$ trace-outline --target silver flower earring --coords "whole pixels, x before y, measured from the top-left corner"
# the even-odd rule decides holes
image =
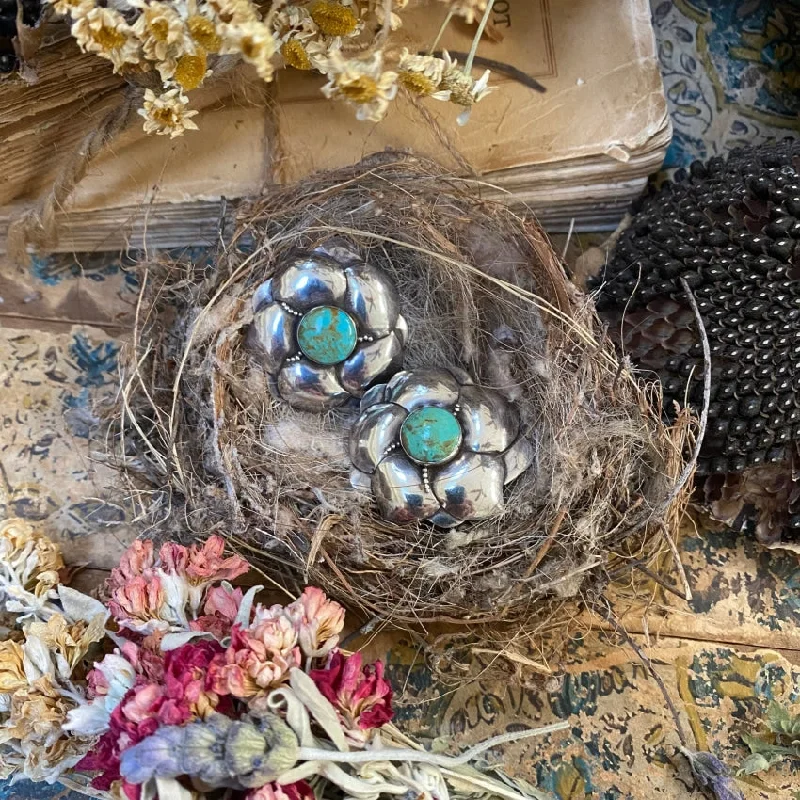
[[[387,384],[377,385],[366,393],[361,404],[361,414],[351,433],[350,454],[354,467],[350,479],[354,487],[371,490],[382,513],[388,520],[398,523],[425,520],[442,527],[453,527],[467,520],[482,519],[502,512],[504,507],[504,487],[528,468],[534,459],[531,442],[519,435],[520,422],[516,408],[499,392],[474,385],[466,374],[442,368],[398,372]]]
[[[362,261],[344,247],[334,246],[296,255],[280,266],[273,277],[258,288],[253,298],[254,307],[253,334],[260,350],[271,393],[299,410],[322,411],[341,406],[353,397],[358,398],[375,382],[388,377],[401,367],[408,326],[399,312],[399,299],[393,283],[383,271]]]

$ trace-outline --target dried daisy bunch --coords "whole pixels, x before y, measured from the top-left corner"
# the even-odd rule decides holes
[[[64,563],[58,546],[24,520],[12,519],[0,524],[0,612],[14,622],[12,629],[6,629],[0,642],[0,778],[20,774],[36,781],[53,781],[81,760],[91,743],[91,739],[72,735],[65,730],[69,713],[79,705],[82,695],[79,684],[86,677],[81,663],[104,637],[108,611],[102,604],[60,583]]]
[[[62,784],[94,796],[132,800],[194,800],[207,796],[225,800],[322,800],[343,795],[366,800],[386,795],[405,795],[430,800],[477,795],[521,800],[544,797],[534,789],[474,771],[467,763],[490,747],[530,736],[548,734],[567,727],[567,722],[496,737],[453,758],[429,752],[392,726],[392,690],[381,662],[363,665],[361,653],[346,653],[337,646],[344,626],[344,608],[316,588],[308,586],[293,603],[266,605],[255,600],[262,587],[236,588],[230,582],[250,571],[249,563],[237,555],[225,556],[223,539],[212,535],[203,545],[164,544],[159,550],[148,540],[137,541],[127,550],[105,586],[103,603],[57,582],[58,547],[21,520],[5,522],[0,534],[13,592],[3,588],[4,610],[18,609],[17,625],[0,643],[0,774]]]
[[[381,120],[401,85],[416,94],[458,104],[466,110],[458,120],[465,123],[470,107],[488,94],[488,71],[476,81],[472,76],[472,59],[491,11],[492,2],[451,4],[442,32],[454,15],[479,24],[472,51],[463,69],[447,56],[392,54],[388,35],[402,24],[400,14],[408,0],[309,0],[263,4],[246,0],[118,0],[110,5],[98,0],[47,0],[56,12],[70,19],[71,32],[81,49],[111,61],[116,71],[146,89],[140,113],[146,132],[175,137],[197,128],[187,94],[201,86],[208,77],[225,70],[238,61],[249,63],[264,82],[272,81],[276,69],[284,68],[321,73],[329,79],[322,89],[324,96],[354,105],[359,120]]]

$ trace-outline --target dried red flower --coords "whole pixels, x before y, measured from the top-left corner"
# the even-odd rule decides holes
[[[362,666],[361,653],[356,653],[346,658],[339,650],[331,653],[326,668],[311,670],[310,675],[321,692],[338,710],[347,726],[364,730],[379,727],[391,721],[393,715],[391,686],[384,678],[384,664],[379,661],[372,665]]]

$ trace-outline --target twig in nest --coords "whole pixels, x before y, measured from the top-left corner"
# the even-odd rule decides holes
[[[667,526],[662,523],[661,528],[663,536],[671,550],[675,565],[684,588],[684,599],[689,603],[693,598],[693,594],[684,568],[680,556],[677,546],[675,542],[668,531]]]
[[[537,552],[526,571],[524,577],[529,578],[542,561],[549,550],[560,528],[567,513],[567,508],[562,506],[558,513],[549,533],[547,537],[539,548]]]
[[[687,461],[672,490],[665,500],[657,507],[648,519],[641,520],[622,534],[620,538],[626,538],[637,532],[647,525],[649,521],[666,513],[676,499],[680,496],[695,470],[706,432],[711,392],[711,363],[710,348],[706,330],[695,299],[687,282],[682,277],[680,281],[688,301],[694,313],[699,336],[702,344],[704,361],[704,383],[703,402],[695,444],[691,458]]]
[[[358,629],[349,634],[339,643],[339,647],[345,649],[352,642],[362,638],[372,633],[383,619],[383,615],[376,615],[369,620]]]
[[[662,578],[639,562],[632,565],[664,589],[682,600],[686,600],[686,596],[673,586],[668,583]]]

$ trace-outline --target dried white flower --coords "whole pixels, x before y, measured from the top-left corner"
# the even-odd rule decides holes
[[[436,100],[449,101],[451,94],[450,90],[440,88],[440,86],[446,65],[444,59],[429,55],[422,55],[410,54],[406,47],[401,52],[398,68],[398,81],[407,89],[413,93],[431,97]]]
[[[470,75],[458,69],[457,61],[451,58],[446,50],[443,54],[445,65],[444,72],[440,85],[442,89],[450,91],[450,101],[466,108],[457,119],[458,125],[464,125],[468,122],[472,106],[481,100],[493,90],[488,84],[490,71],[486,70],[477,81]]]
[[[238,25],[224,25],[222,31],[222,45],[219,51],[224,54],[238,54],[248,63],[254,66],[259,76],[265,81],[273,80],[274,68],[273,59],[277,51],[277,44],[272,34],[265,24],[259,21],[252,21]]]
[[[137,112],[144,118],[144,132],[160,135],[168,135],[172,138],[182,135],[185,130],[196,130],[197,126],[191,118],[197,114],[196,110],[186,111],[189,100],[179,88],[173,88],[160,95],[156,95],[151,89],[145,91],[144,107]]]
[[[402,26],[402,19],[395,11],[405,9],[408,4],[408,0],[393,0],[392,5],[390,27],[393,32]],[[375,16],[378,23],[383,26],[385,18],[384,4],[382,0],[371,0],[370,5],[370,10]]]
[[[367,60],[345,60],[339,52],[334,51],[329,54],[328,69],[329,82],[321,89],[327,98],[342,99],[358,107],[356,117],[360,120],[379,121],[384,116],[389,103],[397,94],[397,73],[382,70],[382,53],[376,53]]]
[[[81,49],[85,52],[96,53],[109,60],[114,64],[115,70],[119,70],[124,64],[137,64],[140,60],[139,44],[135,37],[132,27],[128,25],[120,12],[108,8],[92,7],[85,11],[85,6],[73,8],[71,32]]]
[[[211,14],[214,18],[227,25],[239,25],[259,20],[254,6],[249,0],[206,0],[205,7]]]
[[[290,5],[277,12],[273,21],[273,29],[280,43],[284,43],[290,40],[297,40],[303,43],[312,38],[318,36],[320,32],[313,20],[307,7],[301,7]]]
[[[141,5],[141,14],[134,24],[133,29],[136,36],[142,44],[143,51],[147,58],[156,61],[165,61],[168,57],[175,58],[181,55],[185,50],[187,34],[183,19],[169,4],[161,2],[156,2]]]
[[[456,16],[463,18],[467,23],[471,24],[480,21],[484,14],[488,5],[488,0],[444,0],[448,5],[451,12]]]

